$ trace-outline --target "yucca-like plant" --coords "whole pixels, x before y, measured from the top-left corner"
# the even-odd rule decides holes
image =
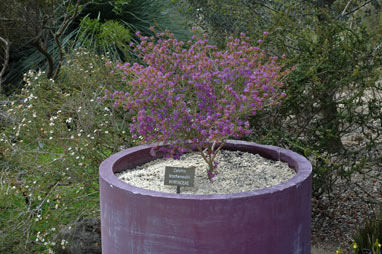
[[[151,0],[107,1],[101,0],[86,6],[81,15],[79,25],[73,24],[75,28],[71,36],[75,35],[73,47],[83,47],[89,50],[94,50],[100,54],[108,52],[112,60],[125,60],[134,54],[128,45],[131,42],[137,43],[140,39],[135,35],[138,30],[144,35],[153,35],[150,27],[154,26],[161,30],[168,29],[172,31],[178,39],[186,39],[189,35],[182,25],[184,20],[176,11],[168,0]]]
[[[76,19],[65,30],[60,42],[62,46],[66,51],[70,51],[76,48],[83,48],[101,55],[108,55],[113,60],[126,60],[130,57],[134,57],[129,47],[129,43],[139,41],[134,32],[140,31],[145,35],[151,34],[150,27],[154,26],[160,29],[168,29],[174,32],[177,37],[184,40],[188,35],[187,31],[182,27],[183,17],[177,13],[168,0],[121,0],[115,1],[98,0],[94,1],[83,1],[81,7],[81,11]],[[15,86],[22,78],[22,74],[27,72],[31,69],[46,69],[47,65],[45,57],[33,47],[26,45],[13,52],[12,61],[8,69],[5,83],[10,83],[12,87],[8,87],[8,90],[13,90]],[[52,37],[48,44],[51,45],[48,49],[49,53],[53,56],[54,62],[59,58],[59,53]],[[65,14],[57,11],[57,21]]]

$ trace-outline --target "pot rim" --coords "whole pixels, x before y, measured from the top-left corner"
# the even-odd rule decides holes
[[[311,176],[312,172],[312,165],[305,157],[293,151],[275,146],[267,145],[262,145],[252,142],[233,140],[227,140],[226,145],[233,147],[239,147],[236,149],[254,147],[258,150],[277,153],[280,160],[289,164],[291,168],[296,169],[296,175],[293,177],[279,184],[269,187],[261,189],[237,193],[221,194],[181,194],[161,192],[137,187],[120,180],[115,174],[113,170],[115,164],[125,157],[156,146],[155,144],[145,144],[129,148],[112,155],[102,162],[99,168],[99,177],[108,183],[111,188],[115,188],[137,194],[147,196],[162,198],[178,199],[209,200],[235,199],[240,198],[247,198],[253,196],[271,194],[291,188],[298,188],[305,180]],[[294,163],[296,166],[292,168],[290,163]]]

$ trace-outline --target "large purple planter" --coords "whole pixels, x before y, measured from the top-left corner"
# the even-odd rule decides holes
[[[302,156],[291,151],[272,146],[266,146],[248,142],[230,140],[223,149],[237,150],[260,154],[264,157],[274,160],[280,160],[289,163],[290,167],[296,169],[297,175],[291,179],[276,186],[259,190],[232,194],[206,195],[173,194],[157,192],[134,187],[118,179],[114,173],[140,165],[154,159],[149,155],[151,145],[144,145],[128,149],[115,154],[104,161],[100,167],[100,196],[101,208],[102,248],[103,254],[151,254],[155,253],[168,254],[216,254],[310,254],[311,224],[311,164]]]

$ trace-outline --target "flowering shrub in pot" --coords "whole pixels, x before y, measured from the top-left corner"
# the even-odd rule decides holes
[[[214,159],[229,137],[239,138],[244,135],[251,133],[249,126],[248,117],[256,114],[257,110],[272,104],[277,104],[285,95],[280,88],[284,85],[281,81],[290,70],[283,70],[276,57],[268,57],[263,50],[250,44],[249,38],[242,34],[240,38],[229,37],[226,51],[218,50],[216,46],[208,45],[207,34],[200,38],[193,36],[193,40],[186,43],[176,40],[169,31],[165,33],[157,33],[156,38],[140,36],[141,42],[136,48],[135,52],[143,58],[143,64],[133,63],[118,64],[117,68],[124,72],[127,83],[127,91],[116,91],[107,93],[115,102],[115,107],[123,107],[132,117],[133,122],[130,128],[134,138],[143,137],[144,143],[165,143],[171,145],[159,148],[175,159],[191,149],[198,149],[208,166],[207,175],[210,180],[217,174],[217,164]]]
[[[150,144],[130,148],[113,155],[100,165],[100,179],[102,246],[104,253],[275,253],[310,253],[311,173],[311,164],[302,156],[282,148],[258,145],[250,142],[228,140],[232,137],[237,138],[250,133],[248,118],[262,108],[277,103],[285,95],[282,91],[282,80],[288,73],[275,57],[270,57],[260,48],[252,46],[243,33],[239,39],[230,38],[225,51],[209,45],[205,35],[202,39],[194,36],[193,40],[185,43],[177,41],[171,33],[166,32],[150,38],[141,36],[141,43],[134,49],[142,59],[142,64],[119,63],[116,68],[125,74],[126,91],[108,91],[103,99],[111,99],[116,107],[122,107],[132,118],[130,129],[135,138]],[[208,179],[212,182],[219,169],[215,159],[216,155],[221,149],[236,150],[258,154],[269,159],[287,162],[296,172],[296,176],[286,182],[270,188],[231,194],[203,195],[182,195],[158,192],[139,188],[123,182],[116,177],[115,173],[130,169],[159,157],[167,156],[176,159],[188,151],[198,151],[206,162]]]

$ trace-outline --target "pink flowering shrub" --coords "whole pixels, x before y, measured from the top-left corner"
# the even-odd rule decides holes
[[[140,35],[141,43],[135,47],[135,51],[143,60],[143,64],[118,63],[117,68],[124,73],[124,79],[126,83],[126,91],[107,92],[107,96],[112,98],[116,107],[123,107],[132,117],[132,122],[130,130],[135,138],[141,137],[145,143],[164,143],[170,145],[160,149],[175,159],[191,149],[197,149],[208,165],[207,173],[210,180],[217,174],[215,157],[229,137],[239,138],[252,132],[247,118],[251,115],[255,115],[257,111],[269,105],[278,103],[285,94],[279,90],[283,84],[281,80],[289,71],[283,71],[276,57],[268,57],[263,50],[250,44],[249,39],[243,34],[237,39],[230,37],[225,50],[218,50],[216,46],[208,44],[207,35],[200,38],[194,35],[192,41],[184,42],[176,40],[170,32],[166,31],[149,38]]]

